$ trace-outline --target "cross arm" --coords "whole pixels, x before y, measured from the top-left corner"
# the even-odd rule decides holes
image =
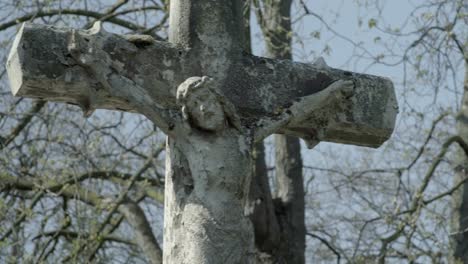
[[[249,54],[244,54],[241,64],[232,69],[237,82],[231,86],[243,87],[236,89],[226,89],[225,93],[230,97],[240,112],[245,122],[250,122],[256,132],[255,140],[259,140],[272,133],[279,133],[297,136],[303,138],[311,146],[321,141],[327,141],[373,147],[378,147],[390,137],[394,128],[398,107],[392,82],[387,78],[335,69],[327,66],[322,60],[312,64],[297,63],[287,60],[276,60],[257,57]]]
[[[80,106],[87,115],[95,109],[111,109],[142,113],[156,123],[164,132],[168,132],[174,118],[177,118],[178,111],[175,101],[175,88],[179,82],[176,73],[180,71],[181,66],[180,57],[186,51],[176,46],[163,42],[155,41],[151,37],[142,35],[122,36],[105,32],[99,23],[89,30],[75,30],[63,29],[50,26],[31,24],[23,24],[14,41],[7,63],[7,69],[13,95],[44,99],[52,101],[64,102]]]

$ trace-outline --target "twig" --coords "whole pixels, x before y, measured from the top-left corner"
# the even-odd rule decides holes
[[[341,258],[341,256],[339,252],[325,239],[319,236],[309,232],[307,232],[306,235],[307,235],[314,238],[319,240],[322,243],[336,255],[337,259],[337,264],[340,264]]]

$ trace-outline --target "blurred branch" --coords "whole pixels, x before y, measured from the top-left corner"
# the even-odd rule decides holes
[[[8,28],[16,25],[20,23],[28,21],[32,19],[43,17],[49,17],[59,15],[74,15],[90,17],[94,18],[98,20],[105,21],[115,24],[134,31],[142,31],[146,29],[146,28],[137,24],[121,19],[115,17],[121,15],[122,15],[139,11],[150,10],[160,10],[160,7],[151,6],[141,8],[131,9],[107,15],[102,13],[87,10],[79,9],[53,9],[45,11],[41,11],[28,14],[9,21],[2,24],[0,24],[0,31],[4,30]]]
[[[151,228],[142,210],[136,207],[137,205],[129,200],[127,195],[139,176],[145,172],[151,165],[152,155],[139,171],[129,178],[125,190],[121,192],[119,196],[116,200],[102,196],[88,189],[82,188],[76,184],[72,184],[74,178],[59,184],[53,183],[48,186],[41,187],[37,185],[32,181],[2,174],[0,174],[0,187],[5,188],[13,188],[21,190],[33,190],[37,188],[43,188],[40,192],[42,194],[46,192],[52,192],[57,195],[73,199],[78,199],[86,203],[94,206],[98,208],[105,208],[110,211],[105,219],[100,225],[96,232],[96,236],[100,237],[105,227],[112,218],[112,216],[117,210],[127,217],[127,221],[131,224],[137,237],[137,241],[141,249],[145,252],[149,252],[153,255],[147,256],[150,260],[159,251],[153,252],[154,249],[160,248],[153,234],[148,232]],[[2,236],[1,241],[8,236],[17,225],[22,222],[18,221]],[[91,261],[99,247],[98,246],[90,257]],[[76,252],[80,252],[87,244],[83,244]],[[26,215],[20,219],[24,221]],[[90,174],[84,174],[86,177]],[[34,200],[34,204],[38,201]],[[151,240],[152,244],[148,244]],[[102,245],[101,241],[98,245]],[[150,247],[151,251],[148,250]]]
[[[429,141],[432,137],[434,131],[438,123],[444,119],[445,117],[449,115],[448,111],[447,113],[443,113],[433,120],[432,124],[424,142],[419,149],[417,154],[410,164],[404,169],[408,170],[411,169],[413,166],[419,159],[423,153]]]
[[[400,237],[408,223],[415,224],[418,217],[419,219],[420,209],[425,205],[423,201],[424,196],[423,194],[429,184],[432,177],[435,171],[453,143],[457,143],[463,150],[465,154],[468,158],[468,144],[459,136],[452,136],[444,142],[442,148],[437,156],[434,161],[429,168],[420,186],[414,195],[414,198],[409,209],[405,211],[408,214],[405,219],[400,223],[395,232],[385,238],[382,239],[382,243],[379,255],[379,263],[384,264],[387,251],[388,245]],[[416,212],[418,215],[414,215]]]
[[[151,163],[151,158],[149,158],[138,172],[133,175],[132,176],[129,180],[126,187],[121,191],[119,195],[116,200],[112,202],[109,212],[104,220],[101,224],[97,231],[97,233],[98,233],[102,232],[104,228],[110,220],[112,216],[118,209],[121,203],[123,203],[127,198],[128,193],[131,189],[135,183],[138,177],[142,174],[150,167]],[[91,257],[90,261],[93,258]]]
[[[69,240],[79,238],[83,238],[88,239],[92,237],[94,235],[90,234],[86,234],[86,233],[67,230],[60,229],[60,230],[49,231],[47,232],[42,232],[32,239],[35,240],[41,237],[50,237],[61,236]],[[133,246],[137,246],[134,242],[124,239],[118,236],[112,235],[106,235],[98,238],[106,241],[115,242],[116,242],[125,244]]]
[[[124,215],[128,223],[132,226],[135,231],[135,239],[137,244],[138,244],[148,260],[153,264],[162,264],[162,251],[152,231],[151,226],[148,221],[143,211],[137,203],[127,199],[119,205],[119,211]]]
[[[341,258],[341,256],[339,252],[325,239],[319,236],[309,232],[307,232],[306,235],[307,235],[318,240],[323,244],[331,251],[336,255],[337,259],[337,264],[340,264]]]
[[[338,32],[331,27],[321,16],[314,12],[309,9],[304,1],[305,0],[300,0],[300,3],[303,8],[305,15],[309,15],[314,17],[318,20],[325,26],[327,30],[333,33],[333,34],[349,43],[354,47],[356,47],[363,51],[366,54],[371,57],[375,59],[376,57],[369,52],[369,51],[364,48],[358,43],[357,43],[350,38]]]
[[[0,136],[0,150],[1,150],[10,144],[23,130],[30,122],[35,115],[45,106],[46,102],[47,101],[45,101],[40,100],[35,102],[35,103],[27,113],[25,113],[23,119],[21,119],[15,128],[13,128],[9,135],[3,137],[3,140]]]
[[[266,30],[265,26],[264,11],[261,6],[259,0],[252,0],[253,5],[253,9],[256,15],[258,22],[259,26],[260,24],[260,28],[262,31],[264,35]]]
[[[71,219],[66,211],[67,205],[66,199],[64,197],[63,201],[63,205],[62,207],[64,210],[64,214],[65,216],[61,224],[60,230],[54,232],[45,243],[40,253],[36,258],[36,263],[40,263],[44,261],[55,249],[58,243],[60,235],[59,231],[65,231],[71,224]],[[53,243],[51,247],[49,249],[49,244]],[[31,239],[35,241],[35,238]],[[36,238],[38,237],[37,235]],[[33,254],[36,255],[38,254]]]
[[[28,209],[21,213],[21,214],[17,219],[12,225],[0,238],[0,242],[3,242],[6,238],[10,236],[14,229],[18,227],[26,218],[28,215],[28,210],[32,210],[35,206],[40,200],[43,196],[44,195],[44,191],[38,191],[34,196],[30,204]],[[3,182],[3,178],[0,178],[0,187]]]

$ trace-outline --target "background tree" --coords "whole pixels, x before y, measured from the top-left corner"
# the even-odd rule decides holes
[[[300,140],[296,137],[281,135],[274,135],[275,155],[275,184],[274,202],[273,206],[261,205],[259,210],[264,209],[265,212],[269,212],[270,208],[274,208],[274,215],[254,215],[254,223],[268,216],[267,220],[261,221],[255,226],[270,227],[264,231],[268,234],[260,234],[257,227],[256,242],[260,250],[268,252],[272,257],[267,261],[275,263],[304,263],[305,251],[304,190],[302,172],[302,162]],[[266,44],[267,56],[273,58],[292,60],[292,27],[291,14],[292,0],[259,1],[253,0],[253,8]],[[264,178],[258,186],[265,186],[261,192],[256,191],[257,195],[266,193],[263,198],[264,203],[271,201],[271,191],[268,184],[268,180]],[[257,163],[256,177],[266,177],[264,163]],[[257,146],[258,159],[264,159],[264,145]]]

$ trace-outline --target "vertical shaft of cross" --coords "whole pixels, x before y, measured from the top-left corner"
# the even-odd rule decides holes
[[[242,8],[241,1],[237,0],[227,0],[223,1],[215,0],[173,0],[170,5],[170,29],[169,38],[170,42],[175,43],[190,49],[186,66],[187,74],[192,76],[204,74],[216,79],[223,79],[222,75],[226,73],[232,61],[241,54],[241,44],[243,40]]]
[[[249,140],[230,124],[216,132],[199,130],[192,121],[191,132],[175,136],[167,139],[165,195],[164,242],[164,263],[253,263],[254,253],[253,232],[251,223],[244,213],[244,206],[250,179],[251,153]],[[170,14],[170,41],[189,50],[184,57],[183,75],[187,77],[187,81],[196,76],[210,76],[218,86],[222,86],[227,79],[230,67],[241,57],[242,19],[241,1],[237,0],[220,1],[216,0],[172,0]],[[183,96],[189,90],[179,93]],[[213,87],[220,90],[222,87]]]

